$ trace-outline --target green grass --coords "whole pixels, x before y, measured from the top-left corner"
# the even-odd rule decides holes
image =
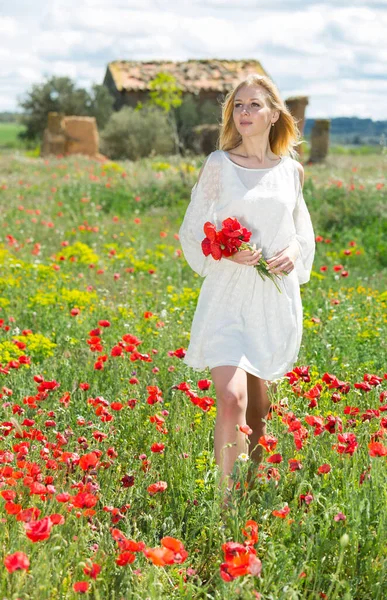
[[[18,133],[22,132],[25,128],[24,126],[17,123],[8,123],[0,122],[0,150],[16,148],[24,148],[24,143],[17,137]]]
[[[329,145],[329,154],[348,155],[357,156],[378,155],[383,154],[385,146],[379,145],[380,146],[372,145],[345,145],[335,144],[334,142]]]
[[[235,475],[241,486],[233,491],[234,513],[222,515],[213,450],[216,397],[210,371],[195,372],[182,362],[202,280],[187,266],[176,236],[202,159],[154,158],[135,163],[101,163],[81,157],[48,160],[4,154],[0,159],[0,211],[2,230],[0,249],[0,323],[1,403],[0,492],[17,492],[12,501],[0,496],[1,598],[30,600],[78,598],[73,583],[86,580],[90,585],[86,599],[276,599],[383,600],[387,594],[386,457],[371,455],[371,442],[385,443],[387,397],[386,350],[386,308],[387,304],[385,156],[330,156],[324,165],[305,166],[304,194],[319,239],[310,283],[301,286],[304,334],[297,367],[308,368],[310,377],[300,378],[293,387],[286,378],[280,379],[266,433],[278,439],[274,452],[263,451],[261,475],[250,493],[243,488],[247,463],[236,463]],[[258,523],[258,539],[253,546],[262,565],[261,576],[244,575],[226,583],[219,574],[224,559],[222,544],[246,540],[242,532],[249,518]],[[140,550],[132,563],[120,566],[115,562],[122,550],[113,536],[114,529],[149,548],[158,548],[166,535],[181,540],[189,556],[182,562],[158,567]],[[27,538],[23,522],[14,514],[20,509],[39,508],[39,519],[54,514],[63,515],[63,524],[54,525],[47,540],[33,542]],[[17,551],[24,551],[30,560],[29,571],[7,572],[3,558]],[[354,451],[340,452],[340,434],[354,434],[358,445]],[[347,394],[327,386],[325,373],[351,385]],[[187,390],[215,401],[207,412],[194,404]],[[366,391],[357,386],[369,373],[382,378],[381,384]],[[96,451],[97,464],[85,471],[79,459]],[[102,567],[95,580],[83,572],[92,561]],[[167,489],[151,496],[147,487],[159,481],[167,482]],[[91,513],[80,501],[79,491],[95,503]],[[57,382],[58,387],[43,393],[40,381]],[[283,519],[272,513],[288,505],[290,512]],[[166,444],[162,454],[151,450],[155,442]],[[349,274],[345,278],[333,269],[340,263]],[[312,426],[310,416],[322,421],[321,431]],[[72,496],[68,502],[58,502],[59,492]],[[99,327],[100,346],[90,344]],[[273,453],[281,456],[281,463],[267,461]],[[211,380],[208,390],[198,385],[200,380]],[[154,415],[166,419],[157,429]],[[329,471],[320,475],[321,465],[329,465]]]

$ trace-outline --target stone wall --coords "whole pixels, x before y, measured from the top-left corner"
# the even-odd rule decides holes
[[[99,148],[99,137],[95,117],[65,116],[61,114],[52,112],[48,114],[47,127],[44,132],[41,153],[43,157],[51,154],[60,155],[82,154],[87,156],[99,158],[103,156],[98,152]]]

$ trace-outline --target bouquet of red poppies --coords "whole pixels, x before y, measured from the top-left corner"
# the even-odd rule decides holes
[[[206,236],[201,243],[202,251],[205,256],[211,255],[215,260],[219,260],[223,257],[229,257],[238,251],[249,249],[250,250],[256,250],[249,242],[252,233],[242,226],[236,218],[228,218],[222,222],[222,229],[217,231],[215,226],[209,221],[205,223],[203,228]],[[266,277],[272,280],[280,293],[282,293],[277,283],[275,278],[279,278],[278,274],[268,272],[268,264],[262,256],[258,262],[254,267],[262,279]]]

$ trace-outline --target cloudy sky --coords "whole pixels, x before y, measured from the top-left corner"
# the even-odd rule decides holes
[[[212,59],[257,59],[277,85],[284,99],[291,95],[306,95],[310,98],[305,116],[312,118],[354,116],[387,120],[387,0],[270,0],[82,0],[0,0],[0,110],[20,110],[18,104],[32,84],[42,82],[46,76],[56,75],[69,76],[80,86],[90,88],[92,83],[102,83],[107,63],[113,60]]]

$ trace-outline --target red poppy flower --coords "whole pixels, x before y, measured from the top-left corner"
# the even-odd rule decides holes
[[[246,434],[247,435],[252,435],[250,434],[254,431],[247,425],[243,425],[239,427],[240,431]]]
[[[245,546],[251,546],[258,542],[258,525],[256,521],[252,520],[247,520],[245,526],[245,528],[242,528],[242,534],[248,538],[244,541]]]
[[[33,542],[42,541],[49,538],[50,534],[53,524],[49,516],[37,521],[33,521],[24,524],[25,529],[27,537]]]
[[[212,255],[212,256],[215,260],[219,260],[222,256],[222,250],[219,241],[212,241],[208,238],[205,238],[201,243],[202,253],[203,251],[204,256],[207,256]]]
[[[59,502],[67,502],[71,499],[71,495],[67,492],[63,492],[56,495],[56,500]]]
[[[119,402],[112,402],[110,406],[111,409],[116,411],[120,411],[123,407],[123,404]]]
[[[154,565],[159,566],[164,566],[168,564],[173,564],[174,552],[165,548],[161,548],[144,548],[144,555],[151,560]]]
[[[211,242],[216,242],[217,240],[217,234],[216,227],[209,221],[204,224],[203,229],[206,236]]]
[[[275,450],[276,447],[278,442],[277,438],[271,435],[264,435],[259,438],[258,443],[264,447],[266,451],[270,452],[271,451]]]
[[[328,463],[324,463],[318,468],[317,472],[318,474],[329,473],[331,469],[331,467]]]
[[[81,469],[86,471],[90,468],[94,468],[97,464],[98,462],[98,458],[96,454],[97,453],[92,452],[81,456],[81,457],[79,461],[79,465]]]
[[[76,496],[72,497],[72,503],[75,507],[80,508],[92,508],[98,501],[98,500],[93,494],[85,492],[79,492]]]
[[[11,502],[6,502],[4,506],[5,510],[7,513],[8,514],[15,515],[19,514],[22,510],[22,505]]]
[[[369,451],[369,455],[373,457],[377,457],[386,456],[387,454],[387,447],[385,446],[380,442],[372,442],[368,444]]]
[[[290,508],[287,504],[282,508],[283,509],[271,511],[273,515],[281,518],[285,518],[289,513],[290,512]]]
[[[167,488],[167,483],[163,481],[160,481],[155,483],[148,486],[147,490],[150,495],[153,495],[159,492],[164,492]]]
[[[30,507],[32,508],[28,508],[24,509],[18,513],[16,518],[18,521],[22,521],[26,523],[37,520],[41,512],[37,507]]]
[[[7,570],[11,573],[17,570],[21,570],[23,569],[28,570],[30,564],[28,556],[24,552],[18,551],[13,554],[7,555],[4,559],[4,563]]]
[[[17,493],[13,490],[2,490],[0,493],[1,496],[7,501],[13,501],[16,497]]]
[[[110,322],[106,320],[100,320],[99,322],[98,320],[98,325],[102,327],[110,327]]]
[[[74,582],[73,588],[74,592],[85,593],[88,591],[89,587],[89,583],[86,581],[80,581],[75,583]]]
[[[118,566],[125,566],[125,565],[133,563],[136,557],[133,553],[129,551],[125,551],[120,554],[115,561]]]
[[[179,540],[170,536],[166,536],[161,539],[161,545],[170,550],[174,552],[174,558],[173,562],[179,564],[185,561],[188,556],[188,552],[185,549],[183,543]]]
[[[96,579],[101,570],[101,566],[96,563],[92,563],[92,566],[85,566],[83,570],[85,574],[86,575],[94,579]]]
[[[283,459],[281,454],[279,453],[274,453],[276,454],[272,454],[271,456],[267,458],[267,462],[277,464],[281,463]]]
[[[65,520],[63,515],[56,513],[55,514],[51,514],[49,517],[53,525],[60,525],[64,524]]]
[[[227,218],[222,223],[222,231],[225,236],[231,238],[238,238],[243,241],[249,241],[251,236],[251,232],[249,232],[246,228],[242,226],[236,218]]]
[[[256,551],[253,547],[244,545],[236,542],[228,542],[222,545],[222,549],[225,555],[225,562],[220,565],[220,576],[226,581],[230,581],[237,577],[247,574],[253,574],[259,576],[262,567],[261,562],[256,555]]]
[[[155,453],[161,453],[164,451],[165,447],[165,445],[161,443],[153,443],[151,447],[151,451]]]

